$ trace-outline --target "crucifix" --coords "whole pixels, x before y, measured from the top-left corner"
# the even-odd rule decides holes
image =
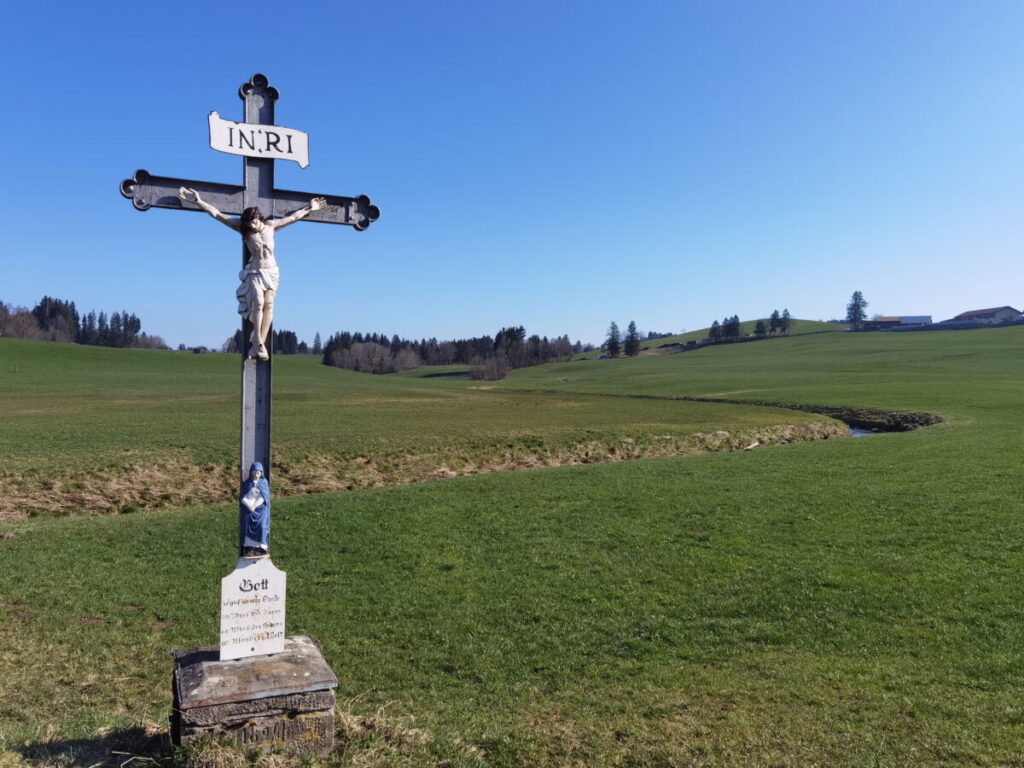
[[[210,147],[243,157],[243,186],[155,176],[142,169],[120,184],[120,191],[141,212],[153,207],[206,212],[239,232],[243,236],[242,283],[237,292],[242,323],[242,380],[239,554],[256,556],[266,553],[266,530],[269,526],[269,476],[271,469],[272,308],[277,286],[277,269],[274,254],[274,230],[298,220],[353,226],[358,231],[364,230],[379,217],[380,210],[364,194],[354,198],[274,189],[274,159],[294,160],[302,167],[308,166],[308,137],[302,132],[274,124],[274,110],[279,94],[263,74],[255,74],[239,88],[239,98],[244,102],[243,123],[222,120],[216,111],[209,115]],[[254,531],[253,519],[267,518],[260,543],[259,525]]]

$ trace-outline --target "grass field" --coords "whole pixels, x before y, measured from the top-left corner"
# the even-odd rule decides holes
[[[426,369],[412,376],[369,376],[318,365],[314,357],[278,357],[275,362],[273,481],[276,495],[366,488],[514,468],[573,464],[635,456],[673,455],[708,449],[734,447],[745,440],[792,439],[832,428],[822,418],[784,411],[658,401],[625,401],[601,395],[542,395],[475,387],[463,371]],[[94,348],[0,339],[0,514],[0,518],[33,515],[136,511],[145,508],[231,500],[237,485],[239,371],[236,356]],[[729,440],[703,438],[722,429],[730,432]]]
[[[457,478],[441,482],[281,499],[275,503],[274,561],[289,573],[288,631],[317,636],[340,679],[342,764],[433,766],[1024,766],[1024,606],[1019,596],[1024,549],[1021,472],[1024,381],[1021,328],[950,333],[818,334],[639,359],[578,362],[519,371],[491,390],[474,390],[460,377],[390,376],[387,386],[419,392],[425,398],[487,396],[533,398],[543,423],[563,398],[598,398],[597,413],[644,403],[688,407],[672,397],[712,397],[932,411],[945,423],[915,432],[685,456]],[[233,566],[235,510],[223,504],[109,516],[7,520],[0,530],[0,715],[0,764],[22,761],[89,766],[120,750],[158,757],[159,729],[169,709],[169,649],[209,643],[216,636],[217,580]],[[218,361],[170,356],[167,371],[210,376]],[[381,381],[352,376],[342,386],[368,402],[386,396]],[[2,454],[29,455],[8,441]]]

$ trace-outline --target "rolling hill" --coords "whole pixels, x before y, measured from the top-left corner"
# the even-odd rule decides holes
[[[459,376],[430,377],[430,371],[375,380],[301,364],[307,373],[281,371],[279,390],[323,420],[330,404],[345,414],[333,428],[367,407],[365,447],[386,446],[369,438],[428,407],[424,423],[442,422],[436,433],[414,425],[393,440],[474,440],[454,415],[460,409],[478,412],[482,439],[515,439],[518,422],[560,430],[628,436],[650,422],[652,441],[671,420],[633,405],[686,406],[685,397],[861,406],[937,412],[945,422],[915,432],[454,478],[446,481],[281,499],[275,503],[274,558],[289,574],[288,632],[314,634],[339,676],[340,739],[346,746],[331,765],[544,766],[1014,765],[1020,761],[1024,608],[1018,594],[1024,559],[1020,436],[1024,329],[1016,327],[935,334],[813,334],[662,356],[576,362],[521,370],[485,390]],[[207,644],[216,637],[217,583],[234,563],[235,506],[220,504],[102,516],[5,520],[0,530],[0,761],[89,766],[120,750],[162,761],[160,734],[170,704],[167,649]],[[120,380],[205,408],[203,397],[231,397],[233,363],[171,356],[118,377],[118,357],[89,360],[111,378],[90,384],[99,399]],[[12,379],[32,375],[1,346],[3,400],[18,403],[17,419],[0,415],[6,436],[14,423],[22,439],[4,442],[5,461],[28,466],[28,454],[54,445],[41,433],[52,420],[46,399],[70,399],[69,383],[42,379],[42,395]],[[125,394],[102,406],[82,394],[62,415],[82,406],[85,421],[119,432],[118,407],[149,414]],[[718,417],[743,423],[761,408],[718,404]],[[123,450],[122,442],[97,431],[101,454]],[[201,383],[173,382],[195,364]],[[205,434],[185,418],[186,434]],[[622,421],[600,421],[623,408]]]

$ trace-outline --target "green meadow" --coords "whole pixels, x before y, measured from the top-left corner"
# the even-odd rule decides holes
[[[792,439],[787,428],[796,425],[796,435],[830,428],[824,418],[785,411],[663,401],[625,401],[603,395],[530,393],[474,387],[465,369],[426,369],[405,376],[371,376],[322,366],[311,355],[276,359],[274,393],[274,482],[277,495],[360,489],[517,468],[585,463],[642,455],[673,455],[716,447],[727,450],[743,440]],[[0,339],[0,394],[4,407],[0,440],[0,517],[130,512],[142,509],[231,500],[237,488],[239,365],[235,356],[95,348]],[[704,436],[724,430],[731,435],[712,446]]]
[[[1020,582],[1024,556],[1021,471],[1024,327],[961,332],[817,333],[627,360],[580,361],[523,370],[481,389],[456,369],[371,378],[285,358],[275,361],[275,449],[286,464],[319,460],[344,477],[345,458],[420,457],[434,481],[412,472],[329,494],[295,481],[296,495],[274,501],[273,560],[289,574],[288,632],[316,636],[339,678],[338,766],[1024,766],[1024,612]],[[171,649],[209,644],[217,637],[218,581],[234,564],[236,509],[229,503],[178,506],[172,498],[104,515],[59,511],[6,515],[0,532],[0,764],[93,765],[176,760],[165,750]],[[149,462],[192,468],[231,467],[236,426],[237,361],[216,356],[101,350],[0,340],[0,481],[21,489],[57,474],[69,485],[75,472],[125,477]],[[808,413],[682,400],[695,397],[925,411],[943,416],[943,424],[914,432],[747,447],[728,440],[832,423]],[[239,758],[210,749],[195,764],[240,766]],[[692,441],[714,433],[730,435],[713,446]]]

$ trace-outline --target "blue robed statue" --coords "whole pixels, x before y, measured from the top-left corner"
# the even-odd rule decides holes
[[[269,483],[265,476],[264,468],[260,462],[253,462],[250,468],[249,476],[243,483],[239,499],[244,525],[242,552],[243,557],[260,557],[269,555],[270,501],[270,490]]]

